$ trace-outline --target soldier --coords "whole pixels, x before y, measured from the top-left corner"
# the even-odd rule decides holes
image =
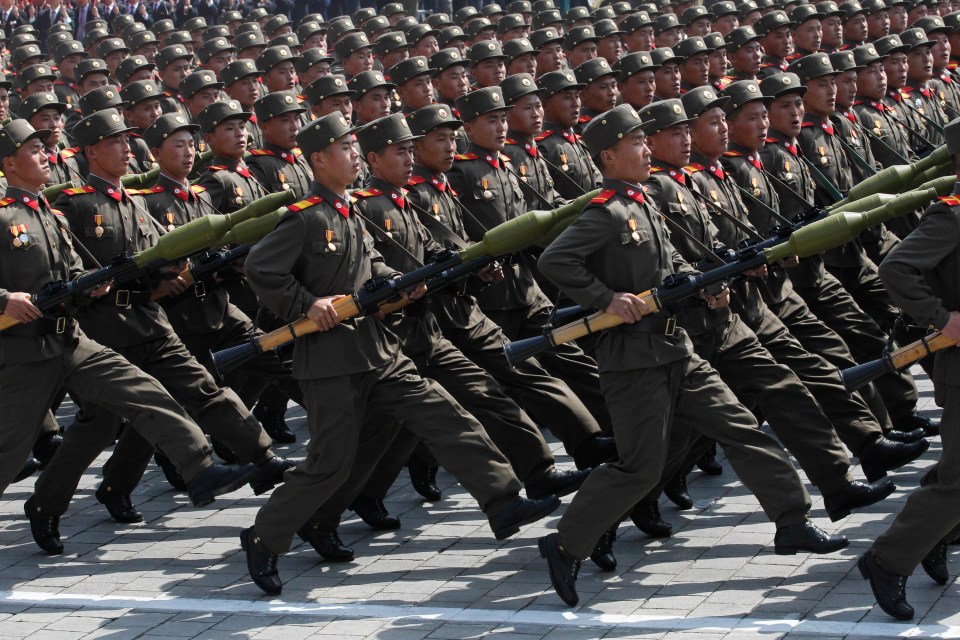
[[[349,89],[345,77],[338,75],[330,75],[318,79],[306,87],[305,92],[310,107],[311,117],[318,118],[336,111],[341,113],[348,121],[352,119],[353,99],[355,94]]]
[[[53,93],[56,76],[52,68],[44,64],[30,66],[20,70],[17,77],[19,90],[19,96],[20,100],[24,99],[29,96],[36,93]]]
[[[600,334],[596,352],[602,368],[604,396],[610,408],[618,444],[619,460],[599,466],[584,484],[557,525],[559,531],[539,540],[540,553],[547,561],[554,589],[569,607],[579,602],[575,583],[581,559],[589,556],[602,534],[659,481],[672,429],[697,428],[727,445],[730,462],[779,528],[774,542],[780,554],[804,550],[823,553],[843,548],[848,542],[843,536],[829,536],[807,520],[810,499],[792,466],[773,441],[756,428],[756,419],[739,403],[713,370],[695,354],[684,330],[665,332],[666,314],[640,317],[645,304],[632,293],[659,285],[668,274],[692,270],[672,247],[658,214],[650,208],[639,185],[649,177],[650,161],[638,113],[624,104],[594,121],[585,131],[586,142],[604,174],[604,190],[548,248],[539,261],[542,271],[584,308],[601,308],[621,317],[626,324]],[[681,392],[686,400],[676,402]]]
[[[891,34],[890,23],[890,9],[887,3],[882,0],[866,0],[860,4],[866,12],[867,40],[876,40]]]
[[[362,72],[374,70],[371,40],[363,33],[349,33],[341,38],[335,45],[336,55],[342,66],[343,75],[349,79]]]
[[[654,73],[655,89],[654,101],[677,98],[681,93],[680,64],[684,61],[682,56],[675,55],[671,48],[657,48],[650,52],[651,59],[656,66]]]
[[[248,60],[255,61],[266,48],[266,42],[262,33],[258,30],[252,30],[239,34],[235,38],[236,54],[237,60]]]
[[[617,79],[622,101],[632,106],[636,109],[640,109],[653,101],[656,88],[655,81],[655,71],[658,67],[653,61],[650,52],[634,52],[623,57],[614,67],[618,74]]]
[[[392,82],[396,83],[396,91],[399,96],[402,110],[405,115],[417,109],[427,105],[433,103],[433,91],[431,79],[431,71],[426,58],[417,56],[402,61],[390,68],[389,73]]]
[[[709,82],[715,89],[720,90],[726,86],[727,82],[724,78],[727,72],[728,64],[728,51],[730,46],[718,32],[712,32],[704,38],[705,43],[710,51],[708,55],[708,70]]]
[[[957,77],[949,71],[949,67],[952,49],[949,34],[953,32],[953,27],[947,25],[940,16],[927,16],[917,21],[914,26],[924,29],[929,39],[935,43],[931,47],[933,77],[930,83],[936,90],[938,96],[941,100],[945,113],[951,118],[957,117],[960,113],[960,88]]]
[[[725,38],[730,47],[728,51],[728,56],[732,73],[724,78],[728,84],[736,81],[756,79],[761,69],[762,51],[760,43],[760,37],[751,26],[741,26],[730,32]]]
[[[223,90],[229,98],[238,101],[243,111],[252,112],[256,101],[260,96],[260,73],[253,61],[248,59],[233,61],[221,70],[219,77],[224,86]],[[248,138],[248,148],[261,148],[263,144],[262,133],[257,123],[255,114],[246,123]]]
[[[724,36],[740,26],[739,19],[739,11],[735,3],[729,0],[722,0],[711,7],[711,11],[714,17],[711,27],[711,31],[718,32]]]
[[[598,41],[592,26],[580,26],[574,27],[570,26],[564,36],[563,47],[566,57],[567,63],[570,68],[575,68],[587,60],[597,57],[596,42]]]
[[[116,71],[119,65],[129,54],[130,50],[121,38],[115,38],[111,37],[103,40],[98,43],[96,47],[96,57],[104,60],[107,64],[111,79],[117,79]],[[120,84],[118,81],[113,84]]]
[[[249,167],[257,181],[269,194],[285,190],[292,190],[298,197],[302,197],[309,189],[313,176],[308,163],[296,145],[296,137],[301,129],[300,115],[307,110],[300,105],[292,91],[283,91],[269,94],[258,100],[255,106],[256,114],[263,131],[265,142],[263,149],[252,149]]]
[[[581,104],[580,116],[574,129],[577,134],[581,133],[583,127],[591,121],[593,117],[616,106],[619,95],[616,78],[617,73],[604,58],[595,58],[585,62],[576,68],[574,72],[578,83],[584,85],[580,92]]]
[[[149,285],[133,280],[115,283],[119,291],[108,299],[100,299],[82,310],[78,319],[100,344],[109,345],[138,366],[155,373],[159,380],[193,416],[201,420],[204,428],[236,452],[238,458],[259,465],[251,484],[261,494],[280,482],[286,465],[269,450],[269,439],[233,392],[218,387],[213,379],[187,351],[172,330],[159,306],[152,300]],[[57,201],[74,228],[81,229],[89,268],[124,253],[131,255],[156,243],[158,235],[148,214],[137,206],[118,182],[125,172],[130,152],[124,125],[116,109],[107,109],[82,120],[77,137],[90,163],[90,184],[66,191]],[[78,422],[64,437],[71,454],[55,456],[46,474],[37,481],[35,499],[47,514],[63,515],[84,471],[100,453],[118,437],[121,419],[110,411],[110,405],[84,401]],[[125,429],[110,461],[105,465],[104,479],[97,496],[117,522],[139,522],[143,516],[133,507],[130,497],[154,448],[137,430]],[[175,280],[167,280],[158,287],[161,293],[184,288]]]
[[[406,33],[407,40],[410,45],[410,56],[422,56],[428,59],[440,50],[437,38],[440,32],[427,24],[417,24],[410,28]]]
[[[4,365],[2,405],[19,430],[8,429],[1,449],[4,453],[4,476],[0,482],[0,489],[6,489],[33,444],[52,399],[62,384],[75,396],[96,400],[129,419],[130,427],[169,453],[188,481],[190,497],[197,506],[210,503],[215,496],[238,488],[253,472],[249,466],[231,469],[213,464],[205,437],[158,382],[113,352],[86,338],[72,315],[54,315],[40,310],[31,302],[31,296],[50,281],[75,279],[83,270],[79,259],[73,249],[70,231],[39,193],[48,178],[46,158],[40,140],[50,132],[35,132],[25,119],[8,124],[0,133],[0,156],[10,184],[2,209],[4,220],[20,232],[3,252],[4,274],[16,281],[17,290],[3,289],[3,313],[21,323],[4,331]],[[59,537],[59,515],[49,511],[32,496],[24,505],[34,539],[51,556],[63,552]],[[110,288],[103,286],[91,293],[92,298],[106,296]],[[1,283],[13,288],[13,280]],[[36,246],[44,251],[25,251]]]
[[[947,441],[940,459],[922,480],[921,487],[911,493],[902,509],[888,529],[880,535],[858,563],[861,574],[869,581],[876,599],[886,614],[906,621],[914,616],[914,609],[906,600],[906,582],[919,563],[937,584],[944,585],[949,581],[946,546],[960,535],[960,516],[957,511],[956,462],[952,442],[957,430],[957,403],[960,396],[956,387],[957,350],[950,348],[937,352],[934,379],[936,402],[942,406],[941,433]],[[893,249],[880,268],[881,277],[896,302],[918,322],[938,328],[949,340],[960,341],[960,316],[957,292],[958,215],[960,211],[960,188],[955,187],[951,196],[941,198],[924,212],[918,228]],[[960,172],[956,157],[960,150],[960,121],[954,120],[946,128],[945,137],[959,180]]]
[[[694,88],[707,85],[709,81],[709,58],[711,51],[703,37],[698,36],[687,39],[677,45],[674,52],[683,59],[679,64],[680,86],[680,94],[684,94]]]
[[[867,35],[867,10],[856,0],[848,0],[841,4],[839,8],[843,14],[843,42],[838,50],[846,50],[853,49],[866,43]]]
[[[470,77],[475,88],[496,87],[506,76],[506,63],[507,57],[504,53],[499,42],[495,41],[484,41],[475,44],[471,47],[468,56],[470,67]]]
[[[760,70],[757,75],[761,78],[774,73],[785,71],[787,66],[787,58],[794,53],[792,30],[797,24],[791,21],[786,12],[781,10],[775,10],[764,15],[753,27],[756,32],[760,37],[760,44],[764,53],[760,66]]]
[[[578,121],[581,104],[579,91],[585,86],[577,81],[573,72],[569,71],[550,72],[540,77],[538,84],[543,91],[541,97],[544,110],[543,132],[535,138],[550,171],[557,192],[566,199],[574,199],[595,188],[599,181],[599,175],[574,128]]]
[[[541,158],[535,137],[541,133],[543,121],[543,110],[540,98],[541,91],[530,74],[517,74],[505,80],[502,86],[504,101],[515,108],[509,110],[507,119],[508,129],[503,153],[509,157],[511,162],[511,171],[518,174],[526,204],[528,209],[554,208],[563,202],[554,189],[554,182],[547,165]]]
[[[655,44],[657,48],[672,48],[681,42],[683,38],[682,29],[677,14],[667,12],[657,16],[654,23],[654,28]]]
[[[153,80],[155,65],[143,56],[136,55],[125,58],[118,66],[116,72],[116,77],[118,81],[118,86],[123,87],[132,82],[143,80]]]
[[[821,47],[823,34],[822,23],[826,16],[818,7],[812,4],[800,4],[790,12],[790,20],[795,24],[792,28],[793,52],[784,58],[787,63],[799,58],[819,51]]]
[[[538,76],[549,72],[563,70],[564,54],[562,46],[563,36],[561,32],[553,28],[545,28],[534,31],[531,35],[530,40],[531,44],[537,52],[536,57],[536,67]]]
[[[381,71],[364,71],[355,75],[348,80],[348,87],[354,94],[354,121],[359,126],[390,114],[392,95],[396,85],[386,80]]]
[[[38,93],[30,96],[22,102],[19,108],[19,116],[26,120],[38,131],[50,131],[50,136],[42,140],[50,169],[51,184],[60,184],[68,182],[79,184],[84,182],[72,150],[66,149],[61,150],[59,146],[62,139],[62,115],[67,108],[66,104],[58,101],[54,93]]]
[[[258,513],[255,524],[240,535],[252,579],[264,591],[275,596],[283,589],[277,569],[277,554],[287,551],[296,533],[311,541],[310,515],[348,479],[360,441],[382,427],[378,414],[402,418],[406,427],[433,445],[441,461],[477,499],[498,539],[514,534],[522,525],[545,516],[560,504],[555,496],[531,501],[517,497],[520,485],[503,456],[493,446],[479,424],[436,384],[419,377],[412,362],[401,353],[395,340],[372,315],[341,322],[332,304],[341,291],[357,290],[370,276],[394,276],[396,272],[384,264],[346,198],[346,188],[356,179],[359,165],[348,122],[339,114],[331,114],[312,122],[297,139],[310,160],[316,179],[310,197],[291,208],[275,229],[252,250],[246,262],[257,293],[272,312],[288,322],[306,313],[321,330],[297,341],[294,352],[294,373],[303,388],[311,435],[307,459],[288,472],[284,491],[277,491]],[[413,296],[423,295],[424,287],[420,286]]]
[[[909,135],[911,147],[918,156],[926,155],[936,147],[924,134],[925,127],[916,112],[907,102],[902,90],[906,86],[908,70],[907,45],[903,44],[898,35],[891,35],[877,41],[874,45],[879,55],[884,56],[883,63],[887,84],[884,101],[890,109],[890,113],[896,118]]]
[[[77,66],[87,55],[83,48],[81,43],[74,40],[68,40],[57,45],[53,51],[53,58],[57,68],[57,77],[54,83],[54,89],[59,99],[70,107],[76,104],[79,99],[78,78],[75,73]]]
[[[398,63],[410,57],[409,48],[407,41],[403,33],[399,32],[389,32],[379,37],[375,42],[373,48],[373,52],[381,66],[377,68],[389,69]]]
[[[119,92],[124,104],[123,112],[125,120],[132,129],[129,133],[131,140],[131,146],[136,162],[136,168],[131,170],[138,173],[148,172],[154,165],[154,158],[148,145],[143,141],[142,132],[154,122],[162,113],[159,89],[153,80],[138,80],[127,85]]]
[[[705,6],[693,6],[683,11],[681,17],[681,21],[684,27],[684,32],[688,38],[699,37],[703,37],[711,31],[711,26],[715,17]]]
[[[617,62],[623,54],[623,48],[620,37],[624,34],[613,20],[604,19],[596,22],[593,25],[595,33],[598,38],[597,47],[597,55],[606,61],[611,66]]]
[[[446,105],[454,115],[457,116],[455,101],[470,90],[468,71],[469,65],[457,49],[450,48],[441,50],[430,58],[429,63],[431,71],[433,88],[438,102]],[[464,131],[457,129],[458,154],[465,152],[468,144]]]
[[[156,59],[157,72],[161,82],[161,89],[164,97],[161,102],[164,113],[176,112],[189,120],[191,115],[184,104],[184,100],[180,93],[180,84],[190,73],[190,66],[193,56],[183,45],[171,45],[161,50]]]
[[[908,29],[899,36],[904,45],[909,47],[907,54],[907,80],[902,89],[903,104],[917,116],[922,124],[924,137],[936,147],[944,143],[943,128],[949,120],[945,112],[945,101],[931,86],[930,80],[933,76],[932,56],[930,50],[935,43],[929,39],[922,28],[917,27]]]
[[[197,58],[200,63],[200,68],[208,70],[219,76],[223,68],[233,61],[234,55],[236,50],[226,37],[215,37],[208,40],[197,50]]]
[[[504,143],[500,135],[506,133],[506,111],[513,107],[505,104],[500,90],[488,88],[472,92],[457,102],[472,144],[466,154],[458,155],[448,177],[453,188],[460,194],[459,201],[471,215],[464,221],[469,238],[479,239],[485,231],[522,213],[524,208],[517,175],[503,166],[510,159],[501,153]],[[520,256],[505,271],[505,280],[478,294],[479,307],[513,340],[539,333],[540,327],[549,322],[553,307],[537,285],[525,257]],[[574,389],[599,422],[603,423],[607,417],[598,392],[594,362],[576,346],[563,344],[540,358],[544,367]]]

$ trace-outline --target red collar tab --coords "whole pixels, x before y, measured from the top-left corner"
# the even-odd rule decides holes
[[[643,203],[644,201],[642,190],[631,186],[627,186],[624,191],[624,195],[634,200],[639,203]]]

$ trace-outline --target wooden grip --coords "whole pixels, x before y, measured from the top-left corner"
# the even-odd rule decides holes
[[[11,316],[4,314],[0,314],[0,331],[2,331],[21,323],[15,319]]]
[[[256,344],[261,352],[272,350],[293,342],[296,338],[319,331],[319,327],[310,318],[303,317],[298,320],[281,328],[266,334],[256,339]],[[360,310],[353,296],[349,295],[336,300],[333,304],[339,320],[342,321],[360,315]]]
[[[550,334],[552,344],[557,345],[573,341],[599,331],[609,329],[624,323],[622,319],[618,316],[604,312],[597,312],[585,318],[555,330]],[[648,290],[636,295],[647,304],[647,310],[643,315],[649,315],[661,310],[653,290]]]
[[[890,359],[894,367],[899,370],[920,360],[931,352],[935,352],[950,347],[957,346],[955,342],[938,331],[922,339],[907,345],[896,350],[890,354]]]

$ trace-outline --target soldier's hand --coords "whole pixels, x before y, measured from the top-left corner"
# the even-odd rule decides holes
[[[38,319],[42,316],[42,312],[32,303],[32,296],[28,293],[20,292],[11,293],[4,311],[5,314],[10,316],[19,322],[24,323],[30,322]]]
[[[423,297],[427,292],[427,287],[425,283],[419,283],[414,289],[406,291],[402,295],[412,301],[417,300]]]
[[[730,290],[725,288],[722,291],[715,295],[710,294],[705,291],[701,291],[700,295],[707,303],[708,307],[715,309],[725,308],[729,306],[730,298]]]
[[[477,274],[481,281],[488,284],[495,284],[503,281],[504,277],[502,266],[498,261],[491,264],[478,271]]]
[[[616,293],[613,299],[606,309],[607,313],[620,317],[625,323],[630,324],[640,320],[648,310],[647,304],[642,299],[631,293]]]
[[[179,295],[186,291],[189,286],[187,282],[178,276],[176,278],[161,281],[160,285],[156,289],[161,296],[162,297],[166,297]]]
[[[942,328],[940,332],[960,345],[960,312],[956,311],[950,312],[948,323]],[[9,308],[9,302],[8,304],[8,310]]]
[[[113,283],[109,282],[89,292],[89,296],[92,298],[99,298],[105,296],[110,290]]]
[[[340,321],[336,310],[333,303],[344,296],[329,296],[318,298],[311,306],[307,313],[307,317],[313,321],[318,327],[320,331],[327,331],[335,327]]]
[[[762,277],[766,276],[768,272],[767,265],[762,265],[755,269],[748,270],[744,272],[744,275],[751,277]]]

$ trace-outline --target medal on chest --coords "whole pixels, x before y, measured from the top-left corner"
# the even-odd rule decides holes
[[[103,215],[99,214],[95,214],[94,217],[95,226],[94,233],[97,238],[101,238],[104,234],[104,230],[102,226],[103,220]]]
[[[329,252],[333,252],[337,249],[333,242],[334,236],[334,230],[325,230],[325,236],[327,243],[327,249]]]
[[[819,160],[822,165],[826,165],[828,163],[828,159],[826,153],[825,147],[821,146],[822,147],[818,147],[818,152],[820,155],[820,160]]]
[[[569,166],[568,159],[567,155],[565,153],[561,153],[560,158],[562,163],[561,170],[565,172],[569,170]]]
[[[784,179],[789,181],[793,179],[793,176],[791,172],[791,165],[789,161],[784,161]]]
[[[680,205],[682,211],[687,212],[688,210],[688,205],[683,202],[683,196],[680,192],[677,195],[677,200]]]
[[[640,236],[637,230],[637,223],[636,219],[632,218],[628,220],[628,225],[631,230],[631,237],[633,241],[638,242],[640,238]]]
[[[440,207],[438,203],[433,203],[432,207],[433,211],[434,218],[438,221],[442,220],[441,219],[440,212]]]
[[[482,188],[483,188],[482,197],[487,200],[492,199],[493,195],[492,191],[489,190],[489,181],[486,177],[481,180]]]
[[[393,239],[392,227],[393,229],[393,221],[388,216],[384,220],[384,227],[386,231],[386,236]]]
[[[753,193],[754,197],[758,197],[761,195],[761,191],[758,185],[758,181],[756,177],[752,177],[751,181],[753,188]]]
[[[287,181],[286,177],[282,170],[278,170],[278,179],[281,184],[281,188],[284,190],[288,190],[291,188]]]
[[[243,196],[244,194],[242,186],[237,185],[234,189],[236,196],[235,201],[238,206],[241,206],[243,203]]]
[[[166,227],[167,231],[173,231],[175,228],[174,220],[175,222],[175,214],[169,212],[165,212],[165,218],[168,223]]]
[[[24,223],[19,225],[14,225],[9,228],[10,232],[13,237],[12,243],[14,247],[18,248],[27,246],[30,244],[27,232],[27,227]]]

